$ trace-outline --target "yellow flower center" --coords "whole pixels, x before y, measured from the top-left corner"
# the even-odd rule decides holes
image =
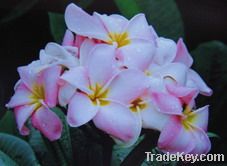
[[[192,111],[190,107],[188,106],[187,105],[183,112],[183,114],[186,116],[182,118],[182,124],[186,130],[190,130],[192,128],[191,123],[192,125],[195,120],[196,116],[195,114],[192,114]]]
[[[97,83],[94,87],[90,86],[89,89],[90,87],[90,91],[91,89],[93,93],[88,95],[88,96],[94,105],[98,105],[98,104],[102,106],[108,105],[109,103],[109,101],[106,101],[105,98],[107,97],[108,93],[108,89],[104,90],[103,90],[102,86],[101,86],[98,84]]]
[[[142,99],[138,98],[139,99],[134,100],[131,104],[130,108],[132,112],[137,112],[138,110],[142,110],[146,108],[147,106],[146,102],[145,104],[144,101]]]
[[[152,74],[150,71],[146,70],[144,71],[146,72],[144,72],[146,76],[151,76]]]
[[[123,32],[125,33],[109,33],[108,36],[109,36],[109,40],[106,42],[109,44],[114,44],[112,43],[116,42],[118,46],[118,48],[126,45],[130,44],[130,40],[127,32]]]
[[[35,104],[36,106],[35,105],[35,110],[39,109],[42,105],[40,101],[40,100],[44,100],[45,98],[44,87],[42,85],[34,84],[32,88],[32,95],[30,97],[32,100],[31,104]]]

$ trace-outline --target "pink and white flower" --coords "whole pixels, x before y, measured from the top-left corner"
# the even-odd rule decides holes
[[[152,59],[155,49],[155,45],[154,41],[155,35],[153,30],[148,24],[144,15],[145,14],[139,14],[135,16],[130,20],[127,19],[119,15],[111,15],[109,16],[105,15],[101,15],[95,12],[92,16],[83,11],[83,10],[74,4],[70,4],[66,9],[65,15],[65,19],[67,27],[73,32],[80,36],[89,38],[93,40],[97,43],[104,43],[117,46],[118,50],[115,56],[118,59],[122,66],[125,66],[129,68],[137,68],[143,70],[148,66]],[[70,43],[68,39],[69,39],[70,34],[66,39],[65,37],[64,43]]]
[[[66,67],[66,68],[70,68],[78,66],[78,48],[73,46],[62,46],[56,43],[51,42],[46,45],[45,49],[41,50],[40,53],[40,57],[39,57],[42,64],[60,65]]]
[[[47,44],[44,49],[40,50],[39,56],[39,60],[34,61],[28,65],[31,71],[35,73],[38,73],[47,68],[57,65],[62,67],[63,68],[67,68],[67,69],[78,66],[79,65],[78,52],[78,48],[73,46],[68,46],[70,47],[64,46],[62,46],[56,43],[52,42],[51,42]]]
[[[12,97],[9,102],[6,106],[9,108],[13,108],[17,124],[19,130],[22,135],[29,135],[29,130],[25,125],[30,116],[32,125],[36,128],[45,136],[51,141],[56,140],[60,138],[62,129],[62,125],[61,121],[56,114],[51,111],[51,108],[55,107],[57,103],[58,86],[57,83],[61,73],[61,67],[57,66],[53,66],[45,69],[38,73],[34,73],[29,66],[19,67],[18,70],[20,76],[20,80],[15,88],[15,93]]]
[[[95,12],[91,16],[74,4],[70,4],[66,9],[65,20],[68,28],[63,39],[62,45],[55,43],[49,43],[40,52],[39,60],[33,62],[27,66],[18,68],[20,79],[15,88],[15,93],[7,105],[9,109],[13,107],[19,131],[23,135],[29,134],[29,130],[26,126],[26,122],[30,117],[32,125],[50,140],[55,140],[61,137],[62,123],[56,114],[50,109],[59,104],[67,109],[67,122],[72,127],[78,127],[92,121],[96,127],[110,135],[119,145],[128,146],[134,144],[141,132],[142,128],[157,130],[161,132],[158,142],[158,146],[162,151],[174,153],[179,152],[203,154],[210,150],[210,141],[206,134],[208,119],[208,105],[197,110],[192,110],[195,106],[195,99],[199,93],[207,96],[211,95],[212,91],[195,71],[191,69],[193,60],[181,38],[177,43],[170,39],[159,37],[154,30],[147,22],[144,14],[138,14],[129,20],[119,15],[102,15]]]
[[[182,39],[180,38],[176,44],[173,40],[160,37],[156,39],[157,47],[156,52],[154,56],[152,65],[154,66],[155,64],[161,68],[167,64],[175,63],[179,63],[183,64],[188,67],[187,72],[187,78],[185,84],[186,87],[191,88],[197,88],[201,94],[208,96],[212,95],[212,91],[206,84],[200,76],[193,70],[189,68],[192,66],[193,60],[186,47]]]
[[[195,110],[192,111],[190,107],[186,107],[184,110],[182,115],[180,115],[170,116],[169,120],[166,123],[161,132],[158,142],[158,147],[163,151],[172,153],[181,152],[193,154],[204,154],[208,153],[211,147],[211,144],[209,139],[206,133],[207,129],[208,119],[208,106],[206,106],[199,109]]]
[[[63,74],[61,78],[63,82],[66,82],[70,84],[74,87],[74,94],[69,103],[67,116],[67,120],[70,126],[77,127],[82,125],[92,120],[96,127],[111,135],[115,139],[119,140],[125,144],[130,145],[136,141],[141,131],[141,122],[132,112],[129,107],[130,103],[141,95],[148,87],[148,81],[143,72],[135,69],[131,69],[120,71],[118,70],[115,57],[115,47],[104,44],[100,44],[95,47],[90,54],[89,61],[86,65],[71,69]]]

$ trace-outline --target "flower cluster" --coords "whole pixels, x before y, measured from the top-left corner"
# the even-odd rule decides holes
[[[95,12],[91,16],[74,4],[70,4],[67,8],[65,14],[65,19],[68,29],[65,34],[62,45],[54,43],[48,43],[45,49],[41,50],[39,59],[26,66],[18,68],[20,79],[16,85],[14,94],[7,106],[14,109],[16,120],[20,133],[24,135],[29,134],[29,130],[26,126],[27,119],[31,119],[31,124],[50,140],[60,139],[62,128],[62,124],[59,118],[51,109],[57,105],[67,108],[67,122],[72,127],[78,127],[90,121],[99,129],[110,135],[117,143],[123,146],[129,146],[135,143],[141,132],[142,128],[158,130],[160,134],[157,145],[163,152],[207,153],[210,149],[210,142],[206,133],[208,120],[208,105],[196,110],[195,99],[199,94],[210,96],[212,91],[195,71],[191,69],[193,61],[182,39],[179,39],[177,43],[170,39],[159,37],[154,30],[147,22],[144,14],[138,14],[129,20],[119,15],[101,15]]]

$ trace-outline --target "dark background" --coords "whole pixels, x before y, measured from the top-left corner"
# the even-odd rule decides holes
[[[13,93],[13,86],[18,79],[18,75],[16,70],[18,66],[25,65],[38,58],[39,50],[45,46],[47,42],[54,41],[50,32],[48,16],[48,11],[64,13],[65,6],[61,0],[36,0],[38,1],[31,9],[21,16],[12,20],[0,24],[0,77],[1,75],[0,84],[0,100],[2,108],[9,98]],[[176,0],[178,6],[180,10],[183,19],[185,32],[185,41],[189,49],[194,49],[202,42],[213,40],[219,40],[227,44],[227,0]],[[227,131],[223,130],[227,125],[227,110],[224,112],[209,124],[209,129],[217,133],[221,136],[221,139],[212,139],[212,153],[225,153],[225,157],[227,157]],[[94,11],[101,13],[111,14],[112,13],[120,13],[112,0],[96,0],[85,10],[91,13]],[[1,0],[0,5],[0,19],[4,18],[15,6],[22,1],[16,0],[10,0],[6,1]],[[220,121],[218,117],[222,117],[221,120],[226,119],[226,121]]]

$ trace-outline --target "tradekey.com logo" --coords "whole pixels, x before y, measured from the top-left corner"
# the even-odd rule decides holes
[[[166,161],[164,162],[173,161],[180,161],[194,163],[198,161],[202,161],[203,162],[207,161],[211,162],[215,161],[220,162],[224,162],[224,154],[186,154],[183,152],[178,152],[174,154],[172,154],[168,152],[164,154],[154,154],[151,152],[145,152],[146,154],[146,160],[149,161],[160,161],[158,162]]]

